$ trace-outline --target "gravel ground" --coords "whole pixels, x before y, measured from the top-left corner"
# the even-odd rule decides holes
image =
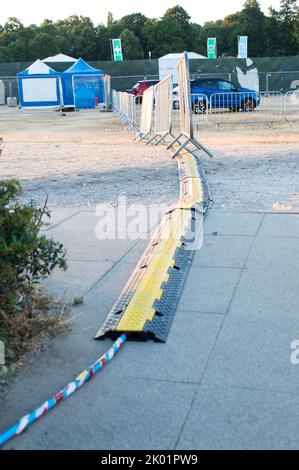
[[[7,114],[0,112],[0,134],[5,140],[4,152],[0,160],[0,175],[4,178],[20,178],[24,191],[22,198],[25,202],[33,198],[41,205],[48,194],[50,206],[90,206],[104,202],[116,203],[117,197],[126,195],[131,203],[169,203],[175,200],[178,194],[177,168],[165,147],[155,147],[133,142],[131,133],[126,133],[118,119],[111,114],[91,112],[70,113],[64,116],[51,112],[37,114],[14,110]],[[222,127],[219,132],[212,126],[197,131],[197,137],[215,153],[214,160],[206,160],[206,171],[212,190],[215,208],[240,209],[299,210],[299,136],[298,129],[285,125],[272,129],[265,127],[247,128],[239,126],[234,128]]]

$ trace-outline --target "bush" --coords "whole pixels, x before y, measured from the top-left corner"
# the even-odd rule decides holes
[[[38,209],[34,203],[22,205],[17,201],[17,197],[21,192],[21,187],[19,182],[15,180],[0,180],[0,311],[7,313],[16,313],[22,309],[22,305],[34,285],[49,275],[54,268],[66,269],[65,251],[62,244],[40,234],[40,229],[46,225],[43,218],[51,216],[46,206]]]

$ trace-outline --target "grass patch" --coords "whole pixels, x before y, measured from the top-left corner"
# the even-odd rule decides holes
[[[74,298],[73,302],[73,306],[77,306],[85,304],[84,303],[84,298],[82,297],[77,297],[75,298]]]
[[[69,314],[71,306],[54,300],[44,295],[36,288],[27,299],[20,313],[5,315],[4,310],[0,310],[0,340],[4,341],[5,349],[5,366],[0,367],[0,385],[4,384],[14,376],[16,371],[21,365],[25,354],[31,352],[38,355],[46,344],[49,338],[66,331],[70,328],[71,318]]]

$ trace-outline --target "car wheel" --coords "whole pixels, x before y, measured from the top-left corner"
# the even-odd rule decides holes
[[[254,99],[250,97],[249,97],[245,99],[242,104],[242,110],[245,112],[250,112],[254,111],[255,107],[256,107],[256,103]]]
[[[193,104],[193,112],[196,114],[205,114],[206,112],[206,103],[205,101],[201,101],[196,100]]]

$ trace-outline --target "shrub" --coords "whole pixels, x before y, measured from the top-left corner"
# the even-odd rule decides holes
[[[6,313],[15,313],[22,309],[22,304],[31,290],[32,286],[48,276],[55,267],[66,269],[65,251],[61,243],[40,234],[40,229],[46,225],[43,218],[51,216],[46,205],[42,208],[37,208],[33,202],[24,206],[18,202],[17,197],[21,192],[21,187],[19,182],[15,180],[0,180],[0,310]]]

